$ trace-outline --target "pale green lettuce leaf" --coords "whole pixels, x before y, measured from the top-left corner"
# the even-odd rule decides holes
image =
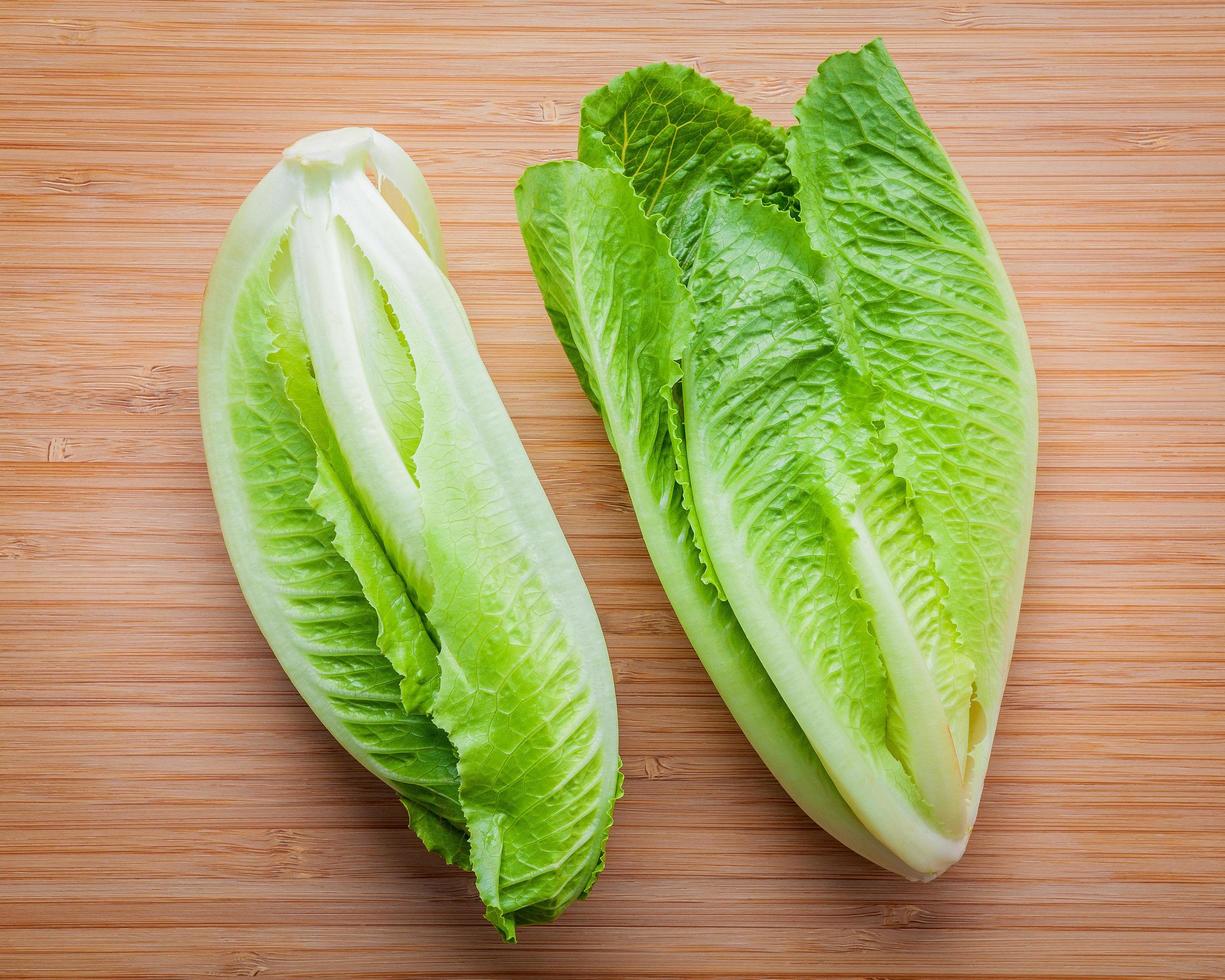
[[[307,501],[332,525],[335,532],[333,544],[353,569],[368,601],[379,619],[378,646],[400,676],[401,699],[407,711],[427,713],[432,709],[437,693],[439,674],[437,659],[438,652],[402,580],[395,571],[378,540],[350,495],[326,460],[319,458],[316,483]]]
[[[287,396],[297,410],[300,423],[316,446],[316,481],[307,501],[334,528],[334,547],[352,567],[378,620],[377,645],[401,677],[401,698],[407,711],[428,714],[438,690],[437,647],[407,588],[356,501],[346,460],[337,442],[318,390],[286,255],[272,267],[276,293],[274,349],[270,357],[284,375]],[[415,413],[419,424],[412,430],[402,423],[407,413],[401,409],[394,418],[401,423],[400,440],[415,447],[420,439],[419,410]],[[395,358],[407,356],[395,346],[386,352]],[[415,403],[415,388],[401,398]],[[389,373],[396,369],[389,366],[383,370]]]
[[[882,43],[876,40],[858,52],[828,58],[796,109],[798,124],[789,137],[789,159],[797,177],[804,224],[817,248],[832,257],[842,315],[860,344],[874,384],[883,392],[877,413],[885,439],[895,447],[894,469],[910,488],[916,513],[934,546],[935,566],[948,587],[947,605],[976,671],[967,780],[971,817],[977,805],[1013,644],[1026,558],[1033,493],[1037,430],[1035,384],[1024,326],[1008,280],[968,191],[919,113]]]
[[[412,474],[421,508],[422,559],[429,572],[430,599],[421,605],[439,641],[440,689],[431,714],[455,745],[473,869],[490,918],[510,939],[517,923],[548,920],[590,889],[600,865],[620,779],[611,673],[598,621],[560,528],[475,348],[462,308],[446,280],[413,237],[384,206],[359,170],[335,174],[328,188],[329,226],[304,225],[304,254],[317,227],[325,242],[338,240],[340,222],[351,231],[356,249],[370,266],[413,356],[423,427]],[[353,300],[355,277],[340,257],[354,323],[371,313]],[[328,391],[320,385],[331,418]],[[333,349],[343,363],[347,352]]]

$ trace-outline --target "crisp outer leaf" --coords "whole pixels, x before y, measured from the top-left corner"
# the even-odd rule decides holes
[[[1013,644],[1027,551],[1034,482],[1037,431],[1035,382],[1024,326],[1008,280],[967,189],[915,107],[882,43],[876,40],[858,52],[828,58],[796,109],[799,124],[789,135],[789,158],[799,180],[803,221],[816,247],[831,256],[837,274],[841,314],[861,345],[875,385],[883,392],[878,414],[885,438],[895,446],[894,468],[912,489],[915,507],[934,546],[936,568],[948,586],[948,607],[974,665],[979,716],[973,726],[967,781],[972,813],[977,805]]]
[[[916,876],[865,830],[839,795],[727,606],[703,576],[703,569],[677,480],[676,455],[684,459],[683,447],[674,443],[679,428],[669,425],[673,384],[680,372],[673,359],[678,340],[687,340],[693,329],[693,309],[665,237],[641,209],[641,201],[623,174],[562,161],[528,169],[516,193],[523,236],[553,325],[601,416],[618,457],[650,555],[676,613],[725,702],[763,759],[804,810],[840,840],[871,859],[908,876]]]
[[[927,873],[942,870],[961,835],[961,777],[943,709],[913,637],[912,614],[935,615],[929,608],[906,609],[893,582],[900,568],[886,564],[868,532],[864,507],[880,515],[864,484],[888,468],[862,410],[870,400],[844,350],[826,286],[826,263],[808,246],[803,229],[788,217],[758,203],[712,199],[690,284],[699,308],[697,332],[686,353],[684,387],[687,444],[694,495],[714,564],[739,622],[848,803],[869,828],[908,864]],[[936,814],[948,837],[937,833],[926,822],[934,787],[947,806]],[[891,752],[888,728],[904,718],[905,726],[902,763]],[[888,628],[910,645],[887,643]],[[882,594],[897,608],[882,612]],[[896,700],[906,709],[890,714]]]
[[[690,253],[704,219],[703,197],[710,191],[758,200],[786,210],[794,209],[794,183],[785,161],[784,132],[752,114],[706,77],[683,65],[660,63],[631,70],[584,99],[580,124],[579,159],[586,164],[625,172],[643,201],[647,214],[659,214],[673,253],[686,270]]]

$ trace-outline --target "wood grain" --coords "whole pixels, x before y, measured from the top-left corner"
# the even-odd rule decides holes
[[[1216,3],[482,3],[5,3],[0,16],[0,975],[11,978],[132,976],[527,977],[1217,977],[1225,975],[1225,325],[1225,8]],[[759,111],[782,123],[820,58],[883,33],[923,109],[974,191],[1010,272],[1031,330],[1041,389],[1042,446],[1033,549],[1016,657],[980,821],[965,860],[937,883],[911,886],[865,865],[812,828],[769,778],[727,716],[678,629],[645,555],[613,456],[547,325],[515,225],[511,188],[525,164],[572,154],[579,98],[621,70],[665,57],[697,65]],[[402,143],[422,165],[440,204],[454,275],[487,361],[569,535],[606,626],[618,682],[627,782],[603,878],[590,900],[506,949],[482,920],[470,880],[421,852],[390,796],[330,741],[284,679],[247,614],[221,544],[201,454],[194,377],[198,303],[214,251],[237,203],[295,137],[342,124],[374,124]]]

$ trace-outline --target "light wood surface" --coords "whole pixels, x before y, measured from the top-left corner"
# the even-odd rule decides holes
[[[1225,119],[1225,8],[1216,3],[636,3],[34,4],[0,6],[0,969],[6,978],[131,976],[528,977],[1020,977],[1225,975]],[[573,153],[579,98],[625,68],[665,58],[696,64],[757,110],[782,123],[820,58],[884,34],[920,105],[972,188],[1008,267],[1031,331],[1041,391],[1042,445],[1032,557],[1013,671],[979,823],[964,861],[932,885],[901,883],[836,847],[786,800],[735,729],[680,632],[645,555],[613,456],[545,320],[514,220],[512,187],[524,165]],[[393,798],[331,742],[282,675],[247,613],[222,546],[202,458],[194,377],[196,318],[211,259],[234,208],[287,144],[307,132],[349,124],[373,124],[403,144],[422,165],[440,205],[453,273],[485,357],[587,575],[615,660],[627,781],[602,878],[591,899],[507,949],[482,919],[470,879],[422,853]]]

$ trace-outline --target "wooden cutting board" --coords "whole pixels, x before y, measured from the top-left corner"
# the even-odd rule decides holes
[[[0,10],[0,975],[8,978],[132,976],[525,977],[1222,977],[1225,968],[1225,9],[1218,3],[576,3],[9,3]],[[884,35],[922,108],[973,190],[1008,267],[1031,331],[1041,391],[1042,445],[1032,557],[1014,666],[979,824],[964,861],[934,884],[904,884],[835,846],[789,802],[746,746],[686,644],[646,558],[613,455],[547,324],[516,227],[511,189],[526,164],[573,154],[580,97],[622,70],[666,57],[701,67],[747,104],[781,124],[823,55]],[[194,371],[199,300],[214,252],[235,207],[288,143],[312,130],[373,124],[407,147],[424,169],[440,205],[454,275],[488,364],[571,540],[606,628],[618,683],[626,782],[604,874],[591,899],[505,948],[482,918],[470,879],[422,852],[392,797],[332,743],[283,677],[246,611],[223,548],[202,462]]]

